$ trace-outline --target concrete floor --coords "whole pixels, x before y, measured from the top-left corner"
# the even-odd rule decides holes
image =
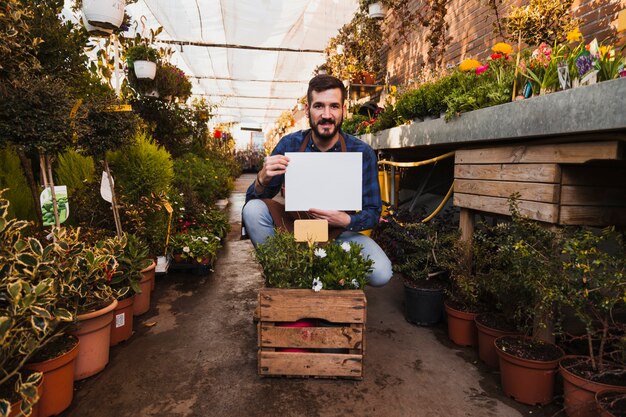
[[[247,186],[253,179],[253,175],[244,175],[238,180],[228,207],[234,228],[220,253],[214,272],[207,276],[184,274],[169,274],[158,277],[150,311],[135,320],[135,333],[131,339],[111,349],[110,363],[103,372],[76,384],[74,402],[62,415],[66,417],[186,416],[299,416],[382,416],[386,417],[425,416],[551,416],[559,414],[560,406],[536,407],[523,406],[505,397],[501,392],[498,373],[490,371],[480,362],[474,349],[456,347],[447,338],[445,324],[432,328],[417,327],[405,321],[402,310],[403,298],[402,285],[396,277],[384,288],[367,288],[368,310],[366,338],[367,344],[364,381],[281,378],[260,378],[257,374],[256,327],[252,320],[258,289],[262,283],[259,267],[255,262],[251,242],[239,240],[240,214]]]

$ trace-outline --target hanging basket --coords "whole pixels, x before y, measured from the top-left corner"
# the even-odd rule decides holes
[[[156,63],[150,61],[142,60],[137,60],[133,62],[134,73],[137,79],[147,79],[154,80],[156,73],[157,67]]]
[[[84,14],[85,13],[82,13],[81,20],[85,28],[89,33],[91,36],[106,37],[107,37],[112,34],[113,30],[114,29],[109,29],[96,26],[90,24]]]
[[[123,20],[124,16],[125,0],[83,0],[83,5],[82,10],[89,24],[107,29],[114,29],[119,28]]]
[[[385,14],[382,2],[374,2],[376,3],[371,3],[368,7],[368,14],[370,18],[375,19],[381,19],[385,17]]]

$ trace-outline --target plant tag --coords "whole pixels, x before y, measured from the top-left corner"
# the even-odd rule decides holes
[[[171,205],[168,201],[164,201],[163,204],[163,206],[168,213],[171,214],[173,213],[173,209]]]
[[[626,31],[626,9],[621,10],[618,15],[617,30],[618,34],[620,32]]]
[[[597,80],[597,75],[599,71],[597,70],[592,70],[588,72],[588,73],[584,75],[580,81],[580,86],[591,85],[596,84]]]
[[[304,219],[306,220],[295,220],[294,225],[294,236],[296,241],[301,242],[307,242],[311,243],[316,242],[324,242],[328,241],[328,220]]]
[[[118,328],[123,327],[125,324],[125,313],[120,313],[115,316],[115,327]]]
[[[565,90],[571,88],[571,84],[568,65],[566,61],[562,61],[557,64],[557,68],[558,78],[562,90]]]
[[[40,206],[41,204],[43,226],[50,226],[55,224],[53,202],[50,187],[46,187],[40,195]],[[54,188],[57,205],[59,220],[60,225],[65,222],[69,216],[69,206],[68,195],[66,186],[55,186]]]
[[[103,170],[100,188],[100,193],[103,199],[108,202],[112,204],[112,191],[110,186],[108,174],[104,171]],[[111,178],[111,182],[114,187],[114,181],[112,176]]]

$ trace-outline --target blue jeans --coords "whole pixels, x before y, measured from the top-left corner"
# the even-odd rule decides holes
[[[372,270],[367,277],[368,284],[375,287],[379,287],[385,285],[390,279],[393,273],[391,263],[382,249],[378,246],[376,242],[369,237],[356,232],[349,231],[345,231],[336,238],[337,243],[350,242],[354,242],[359,244],[363,247],[362,252],[364,258],[368,256],[373,262]],[[265,242],[267,238],[274,235],[274,224],[267,205],[261,200],[255,199],[247,202],[243,208],[242,215],[242,220],[247,234],[255,247]]]

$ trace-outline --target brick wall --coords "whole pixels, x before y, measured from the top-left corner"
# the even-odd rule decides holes
[[[491,53],[490,49],[493,44],[506,40],[494,33],[494,24],[497,20],[494,10],[486,4],[486,0],[449,0],[447,8],[446,22],[449,26],[447,35],[450,39],[443,56],[443,67],[447,64],[457,64],[464,59],[469,58],[484,59]],[[386,65],[390,84],[402,85],[418,79],[431,65],[428,61],[429,44],[426,39],[430,28],[417,25],[406,37],[401,39],[391,30],[396,24],[393,13],[388,13],[384,21],[385,33],[391,32],[380,52]],[[587,42],[596,37],[601,41],[610,36],[616,36],[617,13],[626,7],[626,0],[575,0],[572,8],[575,17],[583,19],[580,29]],[[500,17],[506,16],[511,7],[527,4],[527,0],[504,0],[497,6]],[[426,0],[411,0],[411,10],[426,11],[429,6]],[[626,33],[621,33],[617,38],[620,45],[626,44]]]

